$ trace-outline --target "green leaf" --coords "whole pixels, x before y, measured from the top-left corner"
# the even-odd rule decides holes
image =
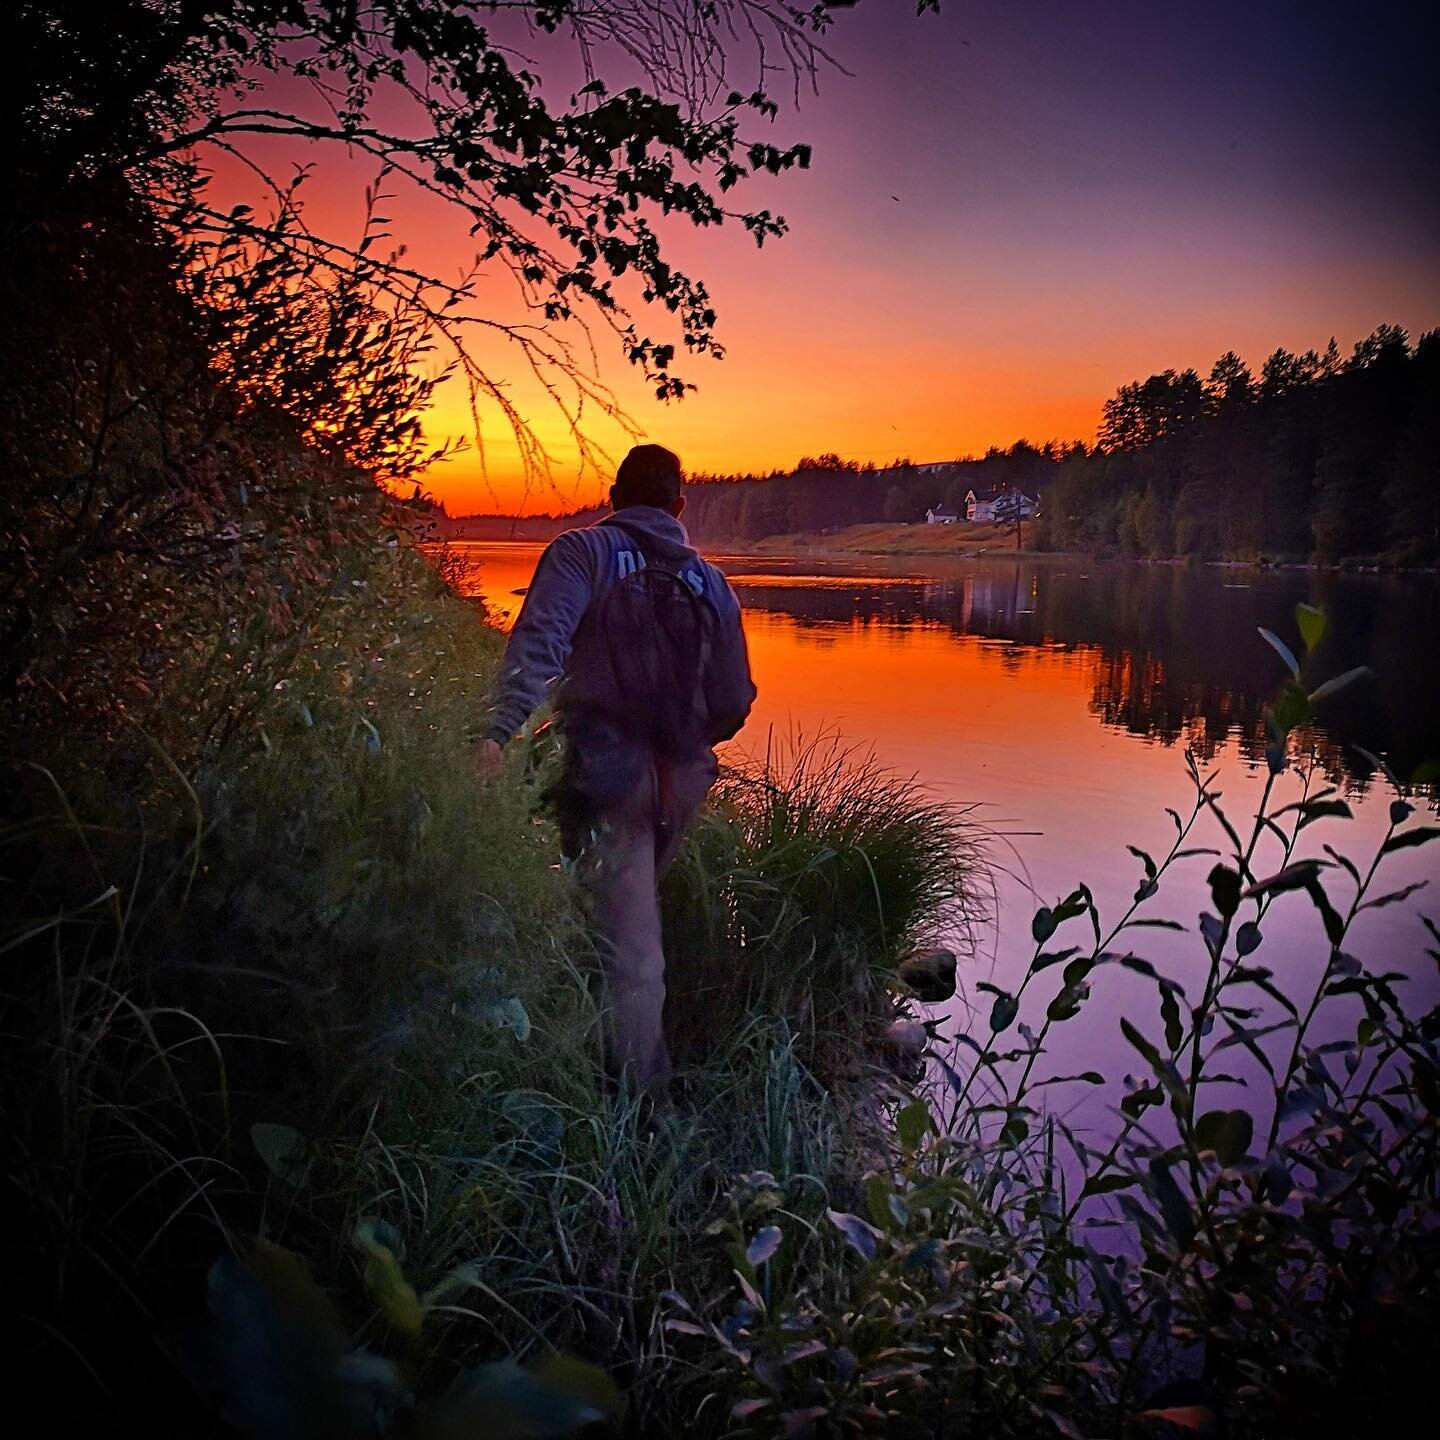
[[[556,1351],[544,1358],[531,1372],[539,1384],[587,1405],[602,1416],[614,1415],[620,1408],[621,1394],[615,1382],[606,1372],[595,1365],[565,1353]]]
[[[1083,1000],[1088,994],[1088,987],[1082,983],[1065,986],[1054,998],[1047,1008],[1047,1018],[1054,1023],[1062,1023],[1077,1014]]]
[[[1232,1166],[1245,1157],[1253,1136],[1253,1120],[1247,1111],[1237,1109],[1209,1112],[1199,1117],[1194,1128],[1194,1138],[1199,1149],[1212,1151],[1223,1166]]]
[[[1078,953],[1078,947],[1070,946],[1062,950],[1053,952],[1042,952],[1038,954],[1032,963],[1032,972],[1038,973],[1056,964],[1065,963]]]
[[[1182,1250],[1188,1248],[1195,1235],[1195,1218],[1190,1205],[1173,1177],[1170,1165],[1159,1157],[1150,1161],[1146,1187],[1156,1198],[1166,1226]]]
[[[1296,681],[1287,681],[1281,688],[1271,708],[1270,714],[1274,725],[1282,735],[1308,722],[1312,715],[1310,697]]]
[[[1032,921],[1032,936],[1037,944],[1043,944],[1055,931],[1058,924],[1050,907],[1042,906],[1036,911]]]
[[[1328,698],[1356,681],[1370,674],[1370,667],[1360,666],[1349,670],[1324,682],[1309,694],[1308,698],[1311,705]]]
[[[1208,880],[1213,900],[1221,916],[1228,918],[1234,915],[1239,907],[1241,895],[1241,881],[1238,873],[1226,866],[1218,864],[1209,873]]]
[[[1306,650],[1312,650],[1318,645],[1326,630],[1327,624],[1327,617],[1324,609],[1301,602],[1295,608],[1295,618]]]
[[[1081,1196],[1086,1197],[1103,1194],[1131,1187],[1137,1183],[1137,1177],[1115,1173],[1086,1179]]]
[[[902,1146],[907,1153],[913,1154],[918,1151],[926,1136],[934,1130],[930,1109],[923,1098],[916,1098],[900,1110],[896,1117],[896,1130]]]
[[[398,1332],[412,1338],[419,1334],[423,1321],[423,1310],[417,1293],[405,1278],[396,1250],[398,1245],[393,1228],[381,1220],[365,1219],[357,1225],[353,1240],[366,1257],[362,1278],[369,1294],[384,1318]]]
[[[827,1209],[827,1218],[862,1259],[868,1262],[874,1259],[877,1251],[877,1243],[883,1233],[854,1214]]]
[[[1352,747],[1373,769],[1382,772],[1389,784],[1398,791],[1401,787],[1397,775],[1387,761],[1359,744]]]
[[[1346,926],[1343,919],[1331,903],[1318,877],[1314,877],[1305,887],[1322,919],[1327,936],[1333,946],[1338,946],[1344,938]]]
[[[1088,889],[1082,885],[1063,900],[1053,911],[1053,918],[1057,926],[1066,920],[1085,913],[1094,907]]]
[[[976,987],[995,990],[996,997],[992,1006],[990,1021],[992,1032],[997,1033],[1004,1031],[1013,1023],[1018,1013],[1018,1000],[1012,995],[993,986],[982,984]]]
[[[1174,988],[1168,985],[1161,988],[1160,1011],[1165,1030],[1165,1038],[1167,1047],[1172,1054],[1179,1049],[1183,1038],[1183,1032],[1179,1008]]]
[[[291,1126],[266,1122],[257,1122],[251,1125],[250,1135],[254,1148],[269,1170],[278,1178],[292,1186],[300,1184],[303,1175],[306,1147],[305,1137]]]
[[[1162,1062],[1158,1049],[1139,1032],[1137,1028],[1126,1018],[1122,1017],[1120,1023],[1121,1032],[1129,1042],[1151,1065],[1155,1073],[1159,1074]]]
[[[1380,895],[1361,904],[1357,909],[1362,910],[1385,907],[1403,901],[1420,890],[1428,887],[1429,880],[1420,880],[1404,886],[1397,890]]]
[[[1156,878],[1157,873],[1157,867],[1152,857],[1142,849],[1133,845],[1127,845],[1126,849],[1133,855],[1140,859],[1143,865],[1147,878],[1152,880]]]
[[[524,1005],[517,997],[510,996],[487,1005],[483,1012],[486,1019],[495,1027],[509,1029],[520,1043],[528,1040],[531,1032],[531,1022]]]
[[[890,1207],[889,1201],[896,1192],[888,1177],[878,1174],[868,1176],[864,1184],[866,1204],[872,1222],[882,1230],[889,1230],[894,1222],[894,1214]]]
[[[1163,1102],[1164,1094],[1162,1087],[1158,1085],[1140,1085],[1133,1091],[1122,1098],[1120,1106],[1122,1112],[1133,1118],[1137,1118],[1149,1107]]]
[[[1242,898],[1254,898],[1267,894],[1276,894],[1305,888],[1316,878],[1323,867],[1322,862],[1315,860],[1302,860],[1290,864],[1266,879],[1257,882],[1245,890]]]
[[[1325,818],[1353,819],[1353,813],[1348,803],[1338,799],[1308,801],[1297,807],[1301,816],[1296,829],[1303,829],[1308,825]]]
[[[575,1358],[556,1354],[527,1371],[510,1359],[483,1365],[461,1374],[442,1398],[417,1413],[416,1431],[441,1440],[471,1440],[478,1434],[489,1440],[542,1440],[569,1435],[604,1419],[619,1408],[619,1393],[612,1380],[600,1369]]]
[[[178,1365],[216,1407],[229,1433],[268,1437],[280,1431],[277,1416],[289,1421],[308,1410],[314,1418],[317,1398],[347,1401],[408,1400],[402,1381],[386,1360],[354,1348],[328,1295],[317,1285],[300,1256],[260,1239],[244,1260],[227,1253],[211,1264],[206,1283],[207,1314],[175,1336],[179,1344],[164,1346]],[[364,1368],[366,1384],[350,1390],[352,1369]]]

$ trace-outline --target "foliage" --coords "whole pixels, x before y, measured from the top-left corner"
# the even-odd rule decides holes
[[[960,934],[980,915],[985,839],[966,813],[932,800],[916,782],[884,770],[871,755],[842,746],[834,736],[796,737],[769,749],[758,768],[726,770],[663,888],[668,954],[685,983],[671,1001],[673,1027],[702,1056],[708,1042],[750,1013],[800,1017],[799,1054],[828,1080],[851,1071],[876,1049],[895,1012],[886,984],[906,951],[931,939]]]
[[[1233,351],[1218,359],[1205,383],[1192,371],[1159,375],[1123,387],[1106,406],[1099,454],[1058,468],[1045,493],[1038,546],[1111,550],[1142,556],[1338,559],[1386,556],[1407,563],[1432,562],[1440,552],[1440,496],[1432,467],[1423,475],[1415,465],[1429,419],[1440,345],[1432,332],[1411,348],[1404,330],[1382,324],[1343,361],[1333,339],[1324,354],[1277,351],[1266,360],[1258,380]]]
[[[531,476],[540,478],[551,459],[494,367],[492,341],[524,372],[534,371],[590,463],[601,458],[583,432],[587,406],[618,415],[613,397],[595,373],[585,338],[566,334],[565,323],[590,316],[611,329],[622,355],[643,370],[659,397],[679,396],[689,385],[673,369],[676,348],[719,355],[715,309],[706,286],[668,262],[656,221],[679,216],[701,227],[737,222],[760,243],[784,233],[785,220],[766,208],[733,208],[725,202],[747,178],[809,165],[809,145],[774,143],[772,84],[813,84],[826,66],[831,7],[734,0],[704,5],[424,0],[237,0],[159,5],[133,0],[98,8],[81,0],[23,0],[5,11],[6,47],[27,58],[7,96],[9,135],[24,138],[7,165],[6,191],[41,218],[76,196],[125,190],[174,238],[202,236],[220,249],[253,243],[343,290],[357,279],[379,292],[396,325],[433,336],[449,347],[477,406],[491,407],[513,431]],[[451,280],[416,270],[401,251],[383,255],[370,233],[358,243],[309,226],[217,205],[203,181],[204,168],[235,162],[262,175],[258,159],[278,138],[295,161],[366,157],[380,182],[445,203],[476,243],[476,271]],[[474,280],[497,266],[515,282],[519,319],[487,302],[479,312]],[[676,338],[653,339],[632,317],[634,307],[652,303],[679,329]],[[573,93],[557,98],[538,70],[576,74]]]
[[[1164,857],[1134,851],[1143,868],[1132,903],[1104,924],[1086,886],[1033,914],[1033,960],[1013,994],[994,987],[988,1021],[955,1036],[970,1058],[936,1056],[946,1082],[894,1112],[892,1154],[863,1183],[864,1213],[786,1214],[791,1189],[766,1175],[742,1182],[720,1227],[737,1259],[738,1293],[676,1299],[670,1323],[703,1366],[695,1388],[733,1395],[731,1420],[745,1434],[1144,1434],[1184,1432],[1263,1436],[1358,1432],[1400,1423],[1424,1406],[1440,1308],[1435,1288],[1439,1010],[1413,1014],[1412,974],[1369,966],[1345,948],[1357,915],[1411,895],[1417,886],[1383,888],[1389,857],[1440,839],[1440,828],[1420,823],[1398,779],[1387,831],[1363,866],[1328,844],[1317,850],[1313,827],[1349,821],[1349,809],[1288,746],[1295,728],[1338,687],[1302,688],[1302,665],[1282,639],[1270,637],[1292,674],[1272,706],[1270,775],[1252,826],[1235,828],[1213,779],[1192,766],[1195,800]],[[1117,1028],[1139,1062],[1104,1141],[1070,1130],[1046,1096],[1108,1083],[1101,1074],[1065,1075],[1060,1027],[1100,1000],[1105,971],[1123,1010]],[[1188,928],[1153,911],[1167,876],[1184,863],[1206,864],[1213,907],[1198,917],[1199,979],[1146,958],[1146,936]],[[1264,963],[1266,934],[1300,924],[1294,907],[1308,903],[1318,918],[1319,962],[1306,975],[1277,974]],[[1275,781],[1297,759],[1305,769],[1299,801],[1272,802]],[[1324,613],[1302,608],[1296,619],[1308,651],[1324,636]],[[1440,929],[1427,919],[1431,960],[1440,963]]]
[[[943,502],[963,516],[968,492],[1023,493],[1040,501],[1028,548],[1158,558],[1333,561],[1361,558],[1404,564],[1432,564],[1440,554],[1440,486],[1436,480],[1435,414],[1440,370],[1440,331],[1424,334],[1412,348],[1402,329],[1381,325],[1342,362],[1333,341],[1325,355],[1274,353],[1257,380],[1233,351],[1219,358],[1204,381],[1192,370],[1167,372],[1121,386],[1104,407],[1097,444],[1019,441],[977,457],[917,465],[899,458],[885,465],[840,460],[836,455],[805,457],[788,474],[692,477],[687,493],[686,527],[703,543],[755,542],[782,535],[823,532],[864,523],[921,523],[927,508]],[[481,538],[547,538],[568,525],[598,518],[599,512],[519,522],[503,517],[471,517],[458,532]],[[987,535],[986,549],[1003,548]]]
[[[421,517],[376,485],[376,477],[401,478],[426,461],[415,418],[432,385],[414,372],[424,338],[380,309],[363,272],[336,282],[264,243],[175,247],[122,195],[95,197],[18,230],[1,283],[14,330],[0,360],[0,434],[7,480],[1,505],[0,690],[11,745],[58,722],[114,737],[127,718],[153,731],[179,763],[249,730],[256,708],[305,646],[311,624],[339,597],[363,584],[374,551],[394,548]]]
[[[714,1270],[693,1247],[726,1175],[760,1166],[820,1188],[853,1167],[852,1114],[893,1007],[880,957],[862,956],[836,895],[857,899],[863,852],[908,892],[869,898],[868,936],[883,921],[891,953],[942,920],[972,867],[970,834],[872,766],[841,788],[839,756],[727,782],[731,799],[694,840],[718,892],[746,895],[743,945],[683,908],[671,917],[671,944],[697,959],[716,943],[715,974],[738,960],[753,979],[724,1010],[677,985],[695,1011],[672,1018],[693,1034],[708,1020],[704,1063],[685,1072],[687,1114],[655,1123],[636,1098],[608,1093],[598,1061],[588,942],[549,829],[533,817],[547,775],[518,753],[503,781],[481,783],[464,740],[499,656],[498,638],[406,548],[379,545],[364,578],[326,606],[283,680],[254,715],[253,746],[214,749],[184,772],[152,752],[148,766],[73,732],[11,791],[3,841],[8,893],[5,1104],[11,1190],[32,1241],[19,1268],[28,1362],[69,1376],[75,1415],[129,1413],[144,1391],[154,1424],[195,1423],[183,1390],[156,1384],[155,1328],[189,1376],[243,1428],[274,1434],[318,1404],[413,1428],[456,1393],[495,1420],[499,1401],[477,1375],[532,1393],[504,1356],[530,1367],[553,1349],[599,1361],[626,1387],[631,1417],[670,1415],[665,1340],[652,1321],[662,1288]],[[837,848],[784,843],[781,816],[801,817]],[[324,1297],[319,1360],[294,1337],[318,1315]],[[818,987],[848,972],[847,1007]],[[209,1288],[208,1319],[187,1320]]]
[[[235,1424],[261,1434],[304,1433],[312,1405],[398,1435],[442,1423],[565,1427],[597,1410],[596,1363],[622,1387],[628,1430],[715,1433],[1154,1433],[1165,1424],[1273,1435],[1402,1414],[1434,1334],[1435,1016],[1412,1016],[1406,978],[1368,968],[1345,947],[1356,916],[1401,897],[1383,869],[1434,837],[1399,787],[1379,853],[1362,868],[1315,840],[1349,812],[1308,770],[1299,802],[1271,800],[1311,716],[1346,682],[1305,683],[1324,613],[1298,611],[1299,645],[1266,635],[1288,676],[1269,711],[1271,785],[1253,827],[1235,829],[1212,778],[1194,768],[1195,800],[1167,855],[1145,856],[1132,907],[1103,925],[1084,886],[1033,915],[1034,958],[1020,987],[991,992],[961,1053],[936,1054],[936,1082],[917,1094],[876,1064],[894,1008],[888,971],[907,949],[973,914],[979,875],[974,827],[861,757],[818,743],[729,776],[666,887],[668,941],[679,973],[670,1020],[685,1040],[684,1111],[657,1120],[633,1097],[607,1093],[596,1058],[584,927],[533,806],[547,776],[519,754],[501,783],[479,784],[463,740],[495,659],[498,639],[381,530],[355,586],[331,587],[282,681],[257,702],[248,745],[209,749],[191,771],[124,762],[142,808],[117,806],[112,751],[57,747],[67,786],[31,770],[4,833],[13,907],[6,1088],[14,1189],[35,1242],[21,1266],[33,1366],[79,1353],[93,1378],[73,1385],[75,1408],[98,1416],[156,1402],[149,1328],[209,1306],[167,1349]],[[1109,981],[1136,1069],[1104,1144],[1068,1129],[1046,1100],[1103,1081],[1065,1073],[1061,1031]],[[1142,952],[1179,925],[1156,909],[1175,867],[1206,865],[1213,907],[1199,919],[1200,983]],[[1309,902],[1324,948],[1306,992],[1264,966],[1266,940]],[[1240,1079],[1246,1104],[1213,1098]]]

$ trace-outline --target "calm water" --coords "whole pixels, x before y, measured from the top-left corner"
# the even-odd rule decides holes
[[[720,557],[741,599],[760,699],[737,747],[762,752],[771,733],[838,731],[947,799],[970,804],[993,836],[997,907],[966,977],[1011,987],[1029,961],[1029,916],[1085,881],[1095,893],[1103,914],[1117,919],[1134,892],[1141,870],[1127,844],[1163,855],[1175,832],[1165,806],[1189,813],[1186,746],[1220,774],[1224,809],[1238,822],[1252,813],[1263,783],[1261,708],[1284,676],[1279,661],[1255,631],[1262,624],[1293,640],[1296,601],[1326,605],[1331,624],[1307,683],[1365,664],[1375,672],[1330,702],[1312,740],[1331,779],[1355,808],[1355,820],[1312,826],[1313,854],[1326,839],[1358,858],[1374,850],[1386,828],[1389,794],[1352,745],[1383,755],[1403,778],[1440,749],[1440,586],[1433,577],[1386,577],[1033,561],[857,558],[854,562]],[[1096,995],[1063,1030],[1063,1070],[1125,1071],[1136,1060],[1118,1033],[1120,1014],[1157,1033],[1154,991],[1136,977],[1112,969],[1096,975]],[[1346,947],[1373,968],[1404,970],[1415,1006],[1427,1008],[1440,997],[1434,966],[1424,956],[1419,911],[1440,916],[1440,885],[1403,903],[1362,913]],[[1306,898],[1285,896],[1256,958],[1307,999],[1328,947]],[[474,587],[508,623],[539,554],[536,545],[472,544],[459,547],[473,566]],[[1205,878],[1212,860],[1187,861],[1145,910],[1192,924],[1210,904]],[[1198,939],[1148,929],[1133,932],[1132,948],[1181,980],[1198,973]],[[1440,844],[1399,853],[1387,861],[1388,889],[1440,875]],[[1031,1019],[1036,1025],[1054,986],[1041,986]],[[1195,844],[1218,844],[1212,821]],[[1286,799],[1300,793],[1293,776],[1285,776]],[[957,1003],[955,1023],[969,1025],[968,1010]]]

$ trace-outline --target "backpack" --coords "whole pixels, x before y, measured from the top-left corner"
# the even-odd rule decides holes
[[[644,743],[660,756],[687,759],[712,741],[706,682],[720,624],[720,616],[710,599],[680,575],[649,555],[638,534],[626,531],[643,563],[613,582],[601,595],[582,624],[566,679],[564,707],[574,729],[599,721],[605,731],[626,741]]]

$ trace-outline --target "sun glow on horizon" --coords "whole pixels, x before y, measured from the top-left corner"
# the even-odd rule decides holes
[[[430,442],[471,437],[471,445],[421,479],[451,513],[552,513],[596,502],[634,438],[667,444],[693,474],[787,472],[801,455],[835,452],[846,460],[938,462],[1025,440],[1093,441],[1104,401],[1122,384],[1169,368],[1201,370],[1232,348],[1257,372],[1272,351],[1322,349],[1333,334],[1344,351],[1383,321],[1420,333],[1440,323],[1440,265],[1434,264],[1440,193],[1422,123],[1438,102],[1421,94],[1426,56],[1407,21],[1377,14],[1363,32],[1321,7],[1297,18],[1227,9],[1155,15],[1129,0],[1098,17],[1034,6],[951,7],[919,20],[876,4],[841,16],[832,34],[840,69],[774,123],[774,140],[814,144],[812,169],[745,181],[743,203],[784,213],[790,234],[759,249],[737,223],[701,231],[661,220],[668,262],[709,285],[727,358],[678,355],[675,370],[698,388],[682,401],[660,404],[604,322],[570,333],[576,357],[640,432],[634,436],[592,396],[576,417],[594,450],[585,464],[566,420],[516,350],[477,330],[496,385],[550,457],[547,476],[529,475],[501,404],[482,396],[478,450],[465,382],[447,380],[424,420]],[[462,215],[397,181],[384,211],[411,264],[445,277],[464,272],[477,248]],[[305,186],[319,228],[352,236],[371,167],[328,153]],[[483,270],[472,307],[478,320],[537,321],[505,273]],[[675,339],[663,309],[631,306],[640,333]],[[279,175],[300,156],[266,137],[254,156]],[[1362,109],[1326,103],[1350,92],[1366,95]],[[227,186],[243,177],[217,161]]]

